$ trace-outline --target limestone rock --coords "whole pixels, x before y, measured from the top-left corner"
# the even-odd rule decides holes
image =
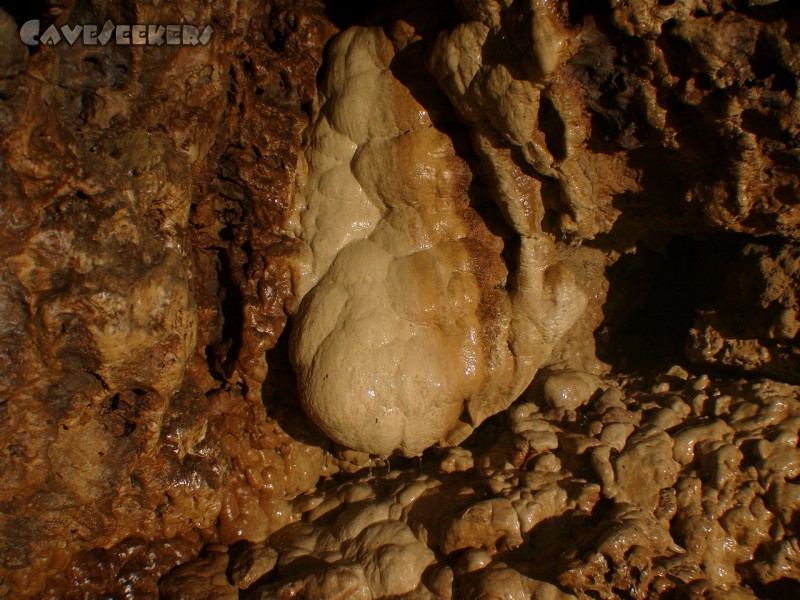
[[[584,297],[567,269],[554,260],[552,241],[532,222],[509,221],[518,240],[517,270],[510,272],[502,256],[503,244],[468,203],[468,167],[456,154],[450,139],[435,128],[427,111],[393,74],[390,66],[396,55],[391,42],[380,29],[350,28],[330,42],[315,116],[311,125],[298,234],[308,244],[309,254],[300,267],[299,294],[303,299],[295,319],[290,355],[298,377],[298,389],[305,411],[332,439],[348,447],[384,456],[394,453],[417,455],[435,443],[458,444],[474,426],[510,404],[525,389],[561,334],[574,322],[584,305]],[[524,205],[514,196],[502,201],[507,211],[524,211]]]

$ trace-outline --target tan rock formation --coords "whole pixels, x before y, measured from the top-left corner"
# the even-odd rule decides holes
[[[425,109],[394,76],[390,67],[396,51],[380,29],[350,28],[331,41],[315,117],[308,132],[307,173],[302,191],[299,234],[308,244],[311,256],[300,266],[299,295],[304,297],[296,316],[291,349],[301,400],[307,413],[331,438],[345,446],[383,456],[396,452],[414,456],[436,443],[456,444],[487,417],[506,407],[526,388],[556,342],[580,314],[585,299],[567,269],[554,261],[553,244],[516,194],[502,197],[519,243],[516,272],[509,273],[501,255],[504,246],[469,205],[467,165],[455,153],[450,139],[434,127]]]

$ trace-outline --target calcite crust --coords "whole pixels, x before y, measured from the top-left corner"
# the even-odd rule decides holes
[[[509,223],[519,246],[516,271],[509,273],[502,255],[504,242],[492,233],[468,202],[468,166],[456,154],[449,138],[435,128],[427,111],[392,73],[393,44],[380,29],[350,28],[336,37],[329,45],[317,109],[309,129],[308,171],[302,192],[299,235],[309,246],[307,262],[298,267],[301,302],[294,324],[290,355],[298,376],[298,389],[305,411],[332,439],[347,447],[383,456],[391,454],[417,455],[435,443],[457,443],[486,418],[507,406],[525,389],[557,339],[574,323],[586,301],[567,268],[554,261],[553,246],[533,214]],[[503,206],[519,219],[524,209],[516,195],[503,197]]]

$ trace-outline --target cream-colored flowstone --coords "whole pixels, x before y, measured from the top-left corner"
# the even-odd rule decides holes
[[[307,172],[299,181],[297,235],[308,248],[299,260],[297,294],[302,300],[295,316],[290,353],[304,410],[333,440],[350,448],[384,456],[395,452],[415,456],[434,444],[456,444],[487,417],[507,407],[527,387],[555,343],[581,313],[586,300],[567,269],[553,260],[553,242],[541,232],[541,210],[530,210],[530,199],[509,195],[499,198],[520,247],[511,273],[501,255],[505,241],[493,234],[468,201],[469,167],[456,154],[449,137],[436,129],[425,109],[390,71],[396,48],[380,29],[355,27],[342,32],[330,44],[305,153]]]
[[[505,410],[505,418],[481,429],[484,444],[433,451],[413,466],[388,471],[381,468],[338,477],[292,502],[291,523],[262,543],[238,547],[231,582],[258,598],[400,598],[407,600],[513,598],[554,599],[628,597],[640,600],[675,597],[687,590],[699,597],[764,598],[757,586],[799,577],[800,559],[795,525],[800,505],[798,430],[800,423],[799,387],[768,380],[716,382],[676,366],[654,377],[602,378],[574,370],[543,370],[521,400]],[[203,557],[195,562],[200,584],[213,578]],[[741,573],[752,574],[753,580],[741,581]]]

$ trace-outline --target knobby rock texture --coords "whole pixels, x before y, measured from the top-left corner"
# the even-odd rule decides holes
[[[715,598],[794,597],[800,594],[800,448],[800,131],[800,8],[791,0],[547,0],[265,1],[48,0],[0,5],[0,596],[16,598]],[[215,29],[206,46],[23,45],[18,28],[31,18],[52,24],[188,23]]]
[[[289,275],[277,256],[289,250],[284,229],[302,131],[308,119],[301,107],[313,96],[323,43],[330,34],[320,6],[249,3],[99,3],[48,6],[42,14],[22,15],[3,10],[2,137],[3,316],[2,369],[2,595],[60,597],[65,593],[155,595],[158,577],[197,553],[205,543],[260,539],[287,520],[287,499],[313,485],[319,476],[323,449],[305,444],[290,435],[266,412],[262,399],[267,353],[284,327]],[[51,46],[30,50],[19,41],[15,20],[42,16],[58,23],[208,23],[215,28],[213,43],[195,47]]]
[[[436,443],[460,443],[483,419],[507,407],[528,386],[557,339],[572,325],[584,307],[586,299],[567,269],[555,261],[554,243],[542,233],[533,207],[512,195],[501,197],[502,207],[511,216],[509,242],[517,243],[514,272],[509,272],[502,256],[504,245],[469,204],[467,165],[457,157],[449,138],[435,128],[428,112],[392,72],[391,63],[416,50],[412,31],[398,32],[400,53],[380,28],[350,27],[330,42],[317,112],[309,131],[308,177],[299,200],[302,239],[307,239],[310,257],[301,265],[301,292],[310,287],[296,318],[291,357],[298,374],[298,387],[305,411],[335,440],[351,448],[383,456],[396,452],[414,456]]]

